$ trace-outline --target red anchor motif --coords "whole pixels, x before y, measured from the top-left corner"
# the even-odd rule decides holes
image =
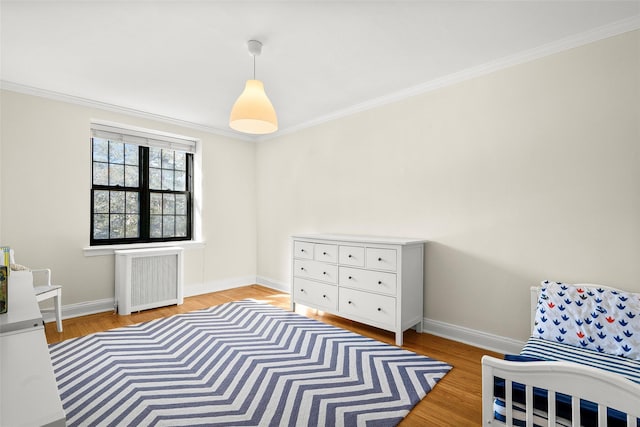
[[[612,317],[610,316],[605,319],[610,323],[612,323],[616,320]]]
[[[548,305],[549,308],[554,308],[555,306],[556,305],[552,302],[549,302]]]

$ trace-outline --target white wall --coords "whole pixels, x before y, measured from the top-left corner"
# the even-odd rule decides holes
[[[2,244],[15,248],[18,263],[34,267],[51,266],[55,282],[64,285],[63,305],[70,306],[114,297],[114,256],[85,257],[83,248],[89,246],[91,173],[90,162],[90,120],[99,119],[199,138],[202,146],[202,174],[203,202],[202,209],[204,248],[187,250],[185,254],[185,291],[187,295],[255,281],[256,263],[255,151],[253,143],[233,139],[103,110],[7,91],[1,91],[1,148],[0,179]]]
[[[528,335],[528,287],[546,278],[571,282],[600,282],[640,292],[640,32],[635,31],[418,96],[407,100],[255,144],[108,111],[6,91],[1,91],[0,178],[0,244],[14,246],[22,264],[53,267],[55,280],[64,285],[64,305],[73,305],[113,297],[113,256],[85,257],[81,248],[88,246],[90,173],[89,120],[106,120],[201,138],[203,150],[203,231],[206,248],[186,251],[187,295],[247,282],[258,275],[263,282],[284,286],[289,284],[289,235],[301,232],[331,232],[400,235],[430,239],[425,256],[425,318],[523,341]]]
[[[274,282],[289,283],[289,235],[301,232],[327,232],[396,235],[429,239],[425,259],[425,318],[523,341],[529,336],[529,287],[545,279],[572,282],[604,283],[640,292],[640,31],[635,31],[477,78],[416,97],[257,144],[258,275]]]

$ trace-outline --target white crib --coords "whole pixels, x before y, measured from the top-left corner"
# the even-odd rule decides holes
[[[626,415],[626,427],[640,427],[640,384],[622,375],[594,367],[568,361],[510,361],[484,356],[482,360],[482,386],[483,426],[542,425],[554,426],[559,425],[579,426],[584,425],[580,415],[581,399],[594,403],[593,407],[597,407],[597,421],[593,415],[594,425],[607,426],[607,409],[614,409]],[[568,395],[571,408],[570,420],[556,418],[556,398],[558,394]],[[494,387],[496,378],[504,380],[504,396],[500,396],[499,407],[503,409],[500,420],[496,418],[496,399]],[[534,388],[547,390],[547,408],[534,408]],[[533,287],[532,292],[532,331],[540,287]],[[514,401],[512,385],[517,383],[521,394],[524,387],[524,401]],[[600,286],[598,285],[576,285],[580,286]]]

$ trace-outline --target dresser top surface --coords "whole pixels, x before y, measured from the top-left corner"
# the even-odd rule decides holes
[[[422,244],[428,241],[427,240],[414,238],[387,236],[355,235],[345,234],[296,234],[291,236],[292,239],[299,240],[303,239],[312,240],[322,240],[343,242],[385,244],[401,245]]]

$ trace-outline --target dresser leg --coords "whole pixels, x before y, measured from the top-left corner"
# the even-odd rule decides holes
[[[423,333],[423,322],[421,319],[415,326],[416,332],[419,333]]]
[[[396,338],[395,342],[397,346],[401,347],[403,343],[403,331],[397,331],[396,334]]]

